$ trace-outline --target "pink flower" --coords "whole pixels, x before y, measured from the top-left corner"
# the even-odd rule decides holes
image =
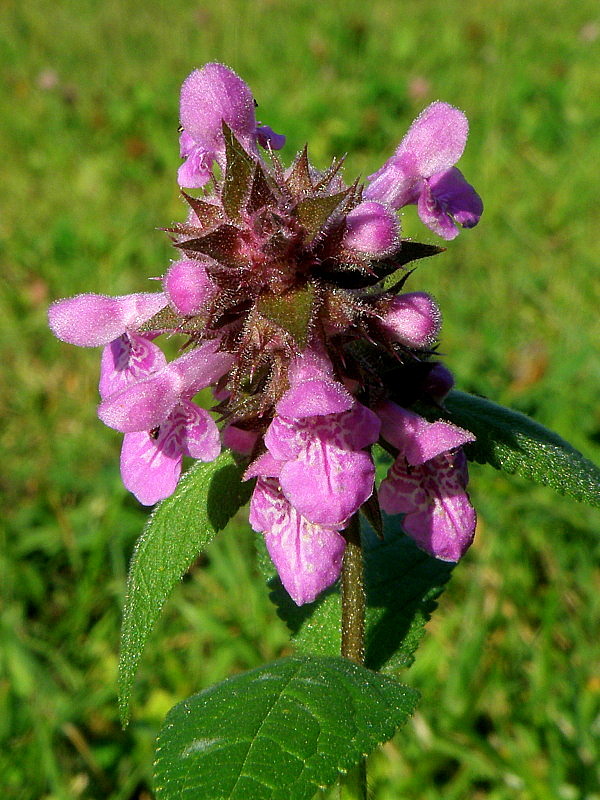
[[[476,225],[483,211],[483,205],[480,197],[454,166],[463,153],[468,134],[468,121],[463,113],[449,104],[437,101],[427,107],[413,123],[392,157],[376,172],[369,177],[370,182],[363,195],[367,200],[377,200],[397,209],[409,204],[417,204],[420,219],[432,230],[444,239],[453,239],[459,233],[455,221],[468,228]]]
[[[312,522],[332,526],[342,526],[372,494],[375,471],[371,455],[363,449],[376,441],[379,431],[379,423],[375,414],[357,402],[350,411],[295,420],[276,416],[265,435],[265,444],[275,460],[281,463],[279,480],[283,493],[298,512]]]
[[[337,580],[340,574],[346,541],[337,528],[316,524],[303,517],[287,499],[274,478],[265,477],[258,480],[251,499],[249,521],[255,531],[264,533],[266,545],[283,585],[297,605],[311,602],[324,590]]]
[[[152,430],[127,433],[124,437],[121,454],[121,473],[124,485],[143,505],[151,505],[171,495],[176,487],[180,477],[183,455],[204,461],[212,461],[219,455],[221,448],[218,428],[208,412],[192,403],[181,399],[160,425]]]
[[[134,332],[166,306],[168,297],[161,293],[138,293],[129,295],[114,297],[95,294],[85,294],[57,301],[51,305],[48,313],[50,327],[57,337],[72,344],[89,347],[104,345],[101,362],[99,390],[102,399],[165,366],[166,360],[161,350],[151,342],[152,335],[143,336]]]
[[[277,404],[275,416],[264,436],[264,442],[271,456],[279,465],[278,477],[284,495],[299,513],[313,523],[334,526],[343,525],[372,494],[375,471],[372,458],[365,448],[377,441],[380,425],[377,415],[355,400],[343,386],[333,378],[333,367],[325,354],[313,346],[293,360],[289,370],[290,387]]]
[[[257,154],[257,140],[264,146],[269,144],[272,149],[280,149],[285,142],[285,137],[276,134],[266,126],[257,127],[253,96],[247,84],[226,66],[216,63],[208,63],[201,69],[193,71],[183,83],[180,101],[180,119],[183,130],[180,137],[180,156],[186,159],[179,169],[178,177],[179,185],[190,188],[197,188],[205,185],[210,178],[215,160],[224,169],[225,144],[221,123],[226,123],[249,153]]]
[[[106,345],[115,340],[128,331],[135,331],[167,305],[167,299],[163,293],[139,293],[115,297],[89,293],[53,302],[48,311],[49,325],[55,336],[68,343],[85,347],[93,347]]]
[[[389,513],[404,513],[403,528],[422,549],[439,559],[447,561],[458,561],[471,544],[475,532],[476,516],[465,490],[468,478],[465,457],[459,447],[475,439],[472,434],[452,424],[440,421],[431,423],[414,413],[387,401],[376,409],[382,423],[382,436],[398,450],[398,455],[379,489],[379,501],[382,509]]]
[[[166,364],[166,359],[161,349],[151,341],[148,336],[142,336],[130,331],[123,334],[103,348],[101,360],[99,391],[102,399],[121,391],[130,385],[162,369]]]
[[[98,407],[98,415],[105,424],[124,433],[150,431],[163,423],[182,399],[189,399],[201,389],[214,383],[230,368],[233,361],[231,354],[218,351],[218,341],[210,340],[180,357],[151,375],[104,399]]]

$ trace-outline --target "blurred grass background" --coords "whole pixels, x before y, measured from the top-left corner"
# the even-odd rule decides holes
[[[243,517],[218,539],[175,593],[142,661],[132,722],[125,732],[118,725],[115,688],[120,616],[128,560],[147,513],[121,488],[118,472],[119,436],[95,419],[98,354],[59,343],[46,330],[46,307],[52,299],[88,290],[117,294],[141,290],[175,257],[158,228],[184,215],[176,184],[178,89],[189,70],[211,59],[227,62],[249,82],[260,104],[259,118],[288,136],[287,159],[308,139],[317,166],[347,150],[347,175],[369,174],[390,154],[417,112],[438,97],[466,110],[472,135],[460,167],[484,197],[486,210],[479,228],[462,234],[443,255],[421,265],[410,286],[435,293],[445,313],[442,347],[459,385],[534,415],[600,461],[599,334],[600,13],[596,1],[436,0],[313,2],[274,0],[156,3],[139,0],[37,0],[31,4],[5,0],[0,6],[2,196],[0,219],[0,322],[2,489],[0,660],[0,783],[5,798],[149,800],[154,737],[166,710],[180,699],[232,673],[287,653],[287,636],[250,561],[252,538]],[[472,467],[472,496],[481,516],[478,537],[445,594],[414,666],[403,678],[424,693],[421,708],[409,725],[370,762],[373,798],[583,800],[600,799],[600,636],[599,513],[484,468]],[[404,233],[433,241],[410,207],[403,215]]]

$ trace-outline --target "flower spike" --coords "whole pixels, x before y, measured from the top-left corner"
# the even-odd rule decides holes
[[[142,504],[152,505],[175,492],[185,457],[206,461],[215,460],[223,445],[232,449],[245,466],[244,480],[255,480],[248,520],[262,534],[285,587],[298,605],[312,601],[339,577],[346,542],[342,532],[361,508],[380,529],[381,510],[403,514],[403,529],[427,552],[446,561],[460,558],[473,538],[476,517],[466,493],[467,475],[463,446],[474,440],[472,434],[444,421],[428,422],[415,408],[439,412],[454,379],[434,356],[442,320],[437,303],[427,292],[406,290],[415,273],[406,265],[442,252],[442,248],[403,239],[396,210],[412,202],[426,225],[446,239],[477,223],[482,209],[480,198],[454,166],[465,148],[468,130],[465,114],[443,102],[433,103],[417,118],[395,152],[366,185],[344,181],[342,158],[321,172],[310,163],[306,146],[287,170],[273,153],[283,146],[284,138],[256,121],[254,99],[247,84],[225,65],[212,63],[192,72],[182,86],[179,184],[203,190],[199,196],[181,192],[189,208],[186,220],[166,228],[180,257],[165,267],[161,292],[109,297],[90,293],[54,303],[49,310],[49,325],[59,339],[82,347],[102,346],[99,416],[104,423],[124,434],[121,456],[122,481]],[[377,490],[372,448],[377,442],[394,454],[394,463]],[[163,333],[180,344],[180,352],[169,362],[159,343]],[[212,413],[196,401],[197,392],[211,386],[216,401]]]

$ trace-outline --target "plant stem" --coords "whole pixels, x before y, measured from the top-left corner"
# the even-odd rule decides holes
[[[352,518],[344,533],[347,543],[343,560],[341,583],[342,608],[341,631],[342,638],[341,649],[341,655],[360,665],[364,664],[365,596],[363,573],[363,562],[360,535],[360,523],[358,512]]]
[[[341,655],[362,666],[364,662],[365,594],[363,572],[363,558],[360,535],[360,525],[359,514],[355,513],[344,533],[347,542],[343,562],[341,584],[342,610],[341,619]],[[340,778],[339,796],[340,800],[367,800],[367,784],[366,761],[363,757],[357,765],[350,769],[347,774]]]

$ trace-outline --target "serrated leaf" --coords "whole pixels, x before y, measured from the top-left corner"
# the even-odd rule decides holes
[[[240,230],[233,225],[223,224],[211,232],[203,236],[175,243],[175,247],[182,250],[193,259],[198,252],[206,255],[227,266],[241,266],[245,264],[245,260],[240,254]]]
[[[470,459],[482,463],[487,463],[499,470],[518,475],[554,489],[559,493],[596,507],[600,506],[600,468],[586,458],[561,437],[525,415],[502,406],[484,398],[453,390],[444,402],[449,420],[474,433],[478,440],[464,449]]]
[[[292,193],[296,195],[300,195],[312,191],[312,182],[310,174],[310,168],[307,150],[307,145],[305,145],[301,152],[297,156],[291,168],[288,176],[286,182]]]
[[[155,790],[158,800],[175,800],[183,797],[213,800],[311,800],[319,788],[331,785],[363,756],[391,737],[397,728],[405,723],[418,702],[418,693],[386,676],[378,675],[343,658],[287,658],[231,678],[180,703],[169,712],[159,736],[155,769]]]
[[[436,601],[450,577],[453,565],[433,558],[417,548],[413,541],[402,533],[399,516],[384,516],[384,539],[380,541],[371,529],[364,525],[361,532],[365,562],[365,579],[367,598],[365,647],[365,665],[372,669],[393,672],[411,665],[426,624],[436,606]],[[292,631],[296,652],[327,656],[338,653],[341,645],[340,623],[341,607],[339,588],[335,587],[324,593],[314,603],[297,607],[276,578],[271,596],[278,607],[278,612]]]
[[[175,493],[158,505],[149,519],[135,549],[129,571],[123,616],[119,670],[120,707],[123,722],[128,720],[130,692],[141,654],[148,637],[171,590],[201,552],[248,498],[249,488],[247,483],[241,483],[241,470],[235,463],[230,453],[225,451],[212,463],[197,463],[181,479]]]
[[[315,300],[315,288],[310,283],[299,289],[290,291],[283,295],[266,295],[260,298],[257,304],[257,309],[260,314],[286,331],[290,334],[299,348],[303,348],[307,345]]]
[[[334,194],[320,197],[310,197],[300,201],[296,207],[296,214],[300,224],[304,227],[307,232],[309,241],[313,239],[321,229],[334,211],[347,196],[348,190]]]
[[[226,165],[223,189],[221,195],[222,205],[229,218],[234,221],[239,221],[241,210],[249,194],[255,163],[238,141],[229,127],[223,121],[223,131],[226,147]]]

